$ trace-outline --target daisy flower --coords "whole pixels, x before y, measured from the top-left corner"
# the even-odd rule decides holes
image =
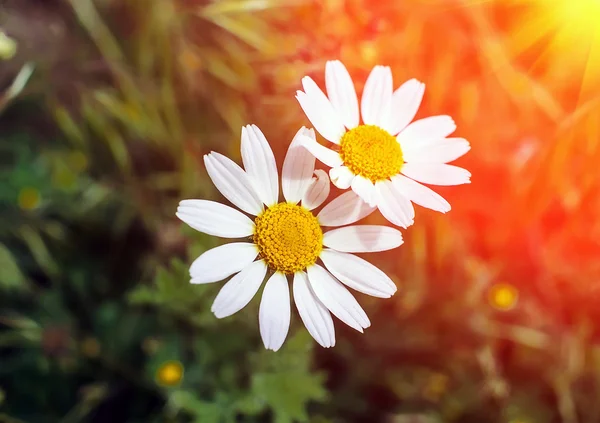
[[[424,92],[424,84],[412,78],[393,92],[392,74],[390,67],[376,66],[371,72],[365,84],[360,107],[363,123],[360,124],[358,98],[351,78],[345,66],[339,61],[329,61],[326,65],[325,77],[327,96],[308,75],[302,79],[303,91],[298,91],[296,97],[309,120],[323,137],[334,144],[333,149],[326,148],[314,139],[304,138],[301,143],[318,159],[331,168],[329,174],[332,182],[340,189],[350,188],[368,204],[379,209],[383,216],[393,224],[406,228],[414,223],[414,203],[444,213],[450,210],[450,205],[445,199],[421,183],[435,185],[458,185],[470,182],[470,173],[465,169],[447,164],[468,152],[471,145],[463,138],[447,138],[457,127],[450,116],[433,116],[412,122],[420,105]]]
[[[326,171],[315,169],[315,157],[299,143],[302,138],[315,140],[315,132],[302,127],[292,141],[283,164],[281,187],[285,201],[279,202],[278,171],[273,152],[262,132],[254,124],[242,128],[241,150],[244,169],[228,158],[214,151],[203,157],[209,176],[222,195],[242,211],[214,201],[190,199],[181,201],[176,214],[178,218],[200,232],[223,238],[246,238],[205,251],[193,262],[190,269],[191,283],[200,284],[216,282],[234,275],[220,290],[211,308],[217,319],[229,316],[244,308],[258,291],[265,277],[269,273],[259,308],[260,333],[265,347],[276,351],[281,347],[288,333],[291,315],[290,296],[287,278],[293,279],[293,297],[300,316],[309,333],[323,347],[334,347],[335,337],[332,314],[351,327],[361,332],[371,325],[368,317],[355,298],[344,285],[371,296],[388,298],[396,292],[396,286],[383,271],[351,253],[384,251],[400,246],[403,241],[400,231],[389,227],[369,225],[346,226],[324,232],[322,227],[336,227],[354,223],[373,210],[351,191],[341,194],[316,214],[312,211],[321,206],[329,195],[330,185]]]

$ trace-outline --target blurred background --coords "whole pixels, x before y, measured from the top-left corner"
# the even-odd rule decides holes
[[[600,423],[600,176],[600,41],[599,0],[1,0],[0,15],[0,422],[12,423],[347,422]],[[336,321],[337,346],[323,350],[309,337],[295,311],[288,340],[278,353],[264,351],[256,320],[259,297],[233,317],[217,321],[209,307],[222,284],[190,286],[188,267],[199,254],[221,241],[193,231],[174,218],[178,200],[188,198],[221,199],[203,170],[202,155],[214,149],[238,160],[241,125],[254,123],[264,130],[280,163],[298,126],[309,125],[294,97],[303,75],[310,75],[323,87],[326,60],[342,59],[356,81],[358,93],[374,64],[391,65],[396,87],[411,77],[425,82],[427,89],[418,117],[449,113],[459,125],[455,135],[469,139],[473,150],[456,163],[472,171],[472,185],[436,188],[454,207],[446,216],[418,207],[415,225],[403,233],[407,242],[398,250],[366,256],[394,279],[400,290],[391,300],[376,300],[357,293],[374,324],[362,335]],[[384,224],[376,213],[366,220]]]

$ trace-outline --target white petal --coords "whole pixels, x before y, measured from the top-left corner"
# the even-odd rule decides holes
[[[317,217],[322,226],[341,226],[353,223],[367,216],[373,212],[376,208],[370,206],[366,203],[352,191],[347,191],[328,203],[320,212]]]
[[[381,298],[389,298],[398,290],[392,280],[382,271],[370,263],[363,259],[354,255],[325,249],[321,252],[321,259],[327,268],[336,278],[349,287],[365,294]]]
[[[417,163],[405,163],[402,168],[401,172],[405,175],[417,181],[424,183],[433,185],[446,186],[465,184],[470,183],[471,173],[465,169],[456,166],[445,164]]]
[[[248,304],[257,292],[265,276],[267,267],[263,259],[252,263],[230,279],[220,290],[212,305],[211,310],[217,318],[222,318],[230,316],[240,310]]]
[[[304,136],[300,136],[299,140],[301,145],[305,148],[312,154],[320,161],[330,167],[337,167],[342,164],[342,160],[340,157],[339,153],[329,149],[318,143],[315,139],[308,137]]]
[[[332,105],[342,120],[347,129],[352,129],[359,125],[359,114],[358,99],[353,82],[345,66],[338,60],[326,62],[326,84],[327,94]]]
[[[375,66],[366,81],[361,101],[361,109],[363,121],[366,124],[381,126],[385,124],[391,111],[391,105],[393,89],[392,74],[390,67],[384,66]]]
[[[309,129],[302,127],[295,135],[290,145],[283,164],[282,175],[282,189],[284,197],[287,202],[296,204],[301,200],[309,185],[311,184],[315,166],[315,156],[308,150],[301,145],[300,138],[304,136],[315,140],[315,134],[313,129]]]
[[[468,141],[462,138],[444,138],[436,141],[425,143],[417,143],[411,144],[411,147],[403,150],[404,159],[406,162],[435,163],[447,163],[453,161],[467,153],[470,149],[470,145]]]
[[[315,264],[307,269],[308,273],[308,278],[313,291],[319,300],[337,317],[342,321],[351,327],[362,333],[364,328],[370,327],[370,322],[365,312],[351,293],[323,267]]]
[[[261,130],[255,125],[248,125],[242,128],[241,145],[241,152],[244,168],[256,192],[263,203],[268,206],[272,206],[278,202],[278,195],[279,191],[277,166],[273,152],[269,144]]]
[[[330,313],[327,309],[316,297],[309,284],[307,275],[303,272],[299,272],[294,275],[293,288],[294,301],[298,310],[300,316],[306,328],[313,338],[322,346],[327,348],[335,346],[335,333],[333,321]]]
[[[278,351],[284,342],[289,330],[291,315],[291,310],[289,289],[286,276],[280,272],[276,272],[270,277],[265,286],[262,297],[259,310],[259,320],[260,332],[265,348],[275,351]]]
[[[179,203],[176,216],[191,227],[201,232],[211,235],[226,238],[240,238],[252,235],[254,231],[254,223],[246,216],[240,212],[228,206],[213,201],[203,200],[184,200]]]
[[[414,223],[414,208],[409,200],[395,190],[391,182],[392,181],[378,181],[375,186],[377,202],[377,206],[383,216],[390,222],[400,227],[407,228]]]
[[[420,106],[425,90],[425,84],[422,83],[415,79],[411,79],[403,84],[393,93],[391,107],[391,112],[388,116],[387,122],[383,126],[390,134],[395,135],[402,131],[414,118]]]
[[[344,190],[349,188],[355,176],[346,166],[339,166],[330,169],[329,175],[332,182],[337,188]]]
[[[307,76],[302,79],[304,91],[297,91],[296,97],[307,117],[311,122],[315,128],[323,137],[332,142],[339,144],[341,136],[346,132],[342,121],[326,96],[311,78]]]
[[[224,197],[242,210],[253,215],[258,215],[263,209],[263,204],[254,189],[246,173],[234,162],[228,158],[216,152],[213,152],[204,156],[205,166],[210,177],[214,184]]]
[[[375,189],[374,185],[372,181],[362,176],[358,175],[352,180],[351,184],[352,190],[360,197],[370,206],[375,206],[376,202],[374,189]]]
[[[306,192],[302,201],[302,205],[309,210],[312,210],[320,206],[327,198],[330,192],[330,183],[329,178],[326,172],[320,169],[315,171],[316,176]]]
[[[412,123],[401,132],[397,137],[398,142],[400,142],[402,149],[409,149],[413,148],[420,143],[425,143],[438,140],[446,137],[456,130],[456,124],[450,116],[442,115],[438,116],[433,116],[418,120]]]
[[[230,243],[213,248],[200,255],[192,264],[190,268],[191,283],[196,284],[201,284],[214,282],[222,280],[240,271],[253,262],[257,256],[259,251],[256,245],[252,243],[237,242],[239,243]]]
[[[397,230],[391,227],[374,225],[355,225],[332,230],[325,233],[323,239],[323,245],[338,251],[359,253],[362,252],[378,252],[393,249],[398,247],[403,243],[402,234]]]
[[[445,213],[451,210],[450,204],[441,196],[429,188],[413,180],[402,175],[399,175],[392,177],[392,182],[396,190],[403,195],[416,204],[440,212]]]

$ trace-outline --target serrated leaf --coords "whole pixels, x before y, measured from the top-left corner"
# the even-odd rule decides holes
[[[235,407],[237,410],[245,415],[257,415],[264,411],[267,405],[265,401],[252,394],[247,394],[238,399],[235,404]]]
[[[310,368],[312,353],[312,343],[310,337],[306,331],[300,330],[288,339],[281,350],[276,353],[265,350],[254,357],[255,367],[258,371],[252,375],[251,389],[257,400],[267,404],[274,414],[276,423],[290,423],[294,421],[308,421],[308,416],[306,409],[310,401],[323,401],[327,396],[327,392],[324,386],[324,377],[319,374],[311,373]]]
[[[252,390],[258,399],[262,400],[267,403],[274,413],[276,423],[291,423],[295,421],[299,421],[303,422],[308,420],[307,407],[309,402],[315,400],[323,400],[327,394],[323,384],[323,377],[317,375],[306,373],[301,373],[291,370],[272,373],[260,373],[253,376],[252,381]]]
[[[153,304],[156,297],[153,292],[149,287],[145,286],[140,286],[135,289],[128,294],[128,299],[131,304],[140,305]]]
[[[211,284],[203,285],[196,285],[190,284],[188,265],[180,260],[176,259],[170,263],[170,267],[159,268],[156,273],[154,282],[152,286],[140,285],[129,293],[128,299],[132,304],[147,305],[152,305],[189,322],[196,326],[203,326],[210,322],[216,324],[216,320],[210,311],[210,304],[214,298],[216,285]]]
[[[170,406],[174,408],[183,410],[194,416],[194,422],[203,423],[221,423],[222,419],[222,412],[221,407],[217,404],[200,400],[197,396],[190,392],[184,391],[176,391],[170,397]]]

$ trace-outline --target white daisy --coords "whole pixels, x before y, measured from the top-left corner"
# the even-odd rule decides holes
[[[309,120],[323,137],[334,144],[333,149],[327,148],[310,138],[304,138],[302,144],[321,161],[331,167],[329,174],[333,183],[340,189],[350,188],[371,206],[376,206],[387,220],[396,225],[406,228],[414,223],[414,209],[411,201],[422,206],[445,213],[451,209],[450,204],[438,194],[420,183],[436,185],[456,185],[470,183],[470,173],[465,169],[447,164],[468,152],[471,145],[463,138],[447,138],[457,127],[450,116],[432,116],[410,123],[417,113],[424,93],[425,85],[413,78],[393,91],[392,75],[390,67],[376,66],[371,72],[365,84],[360,110],[363,124],[359,124],[359,108],[357,95],[351,78],[345,66],[339,61],[329,61],[325,66],[327,97],[308,75],[301,80],[305,92],[298,91],[296,97]]]
[[[215,282],[234,275],[219,292],[211,308],[217,318],[228,317],[246,306],[257,292],[268,272],[272,273],[265,286],[259,309],[259,327],[265,347],[277,351],[284,342],[290,325],[291,311],[287,276],[293,276],[293,296],[301,318],[313,338],[325,348],[335,345],[334,325],[330,312],[351,327],[361,332],[371,325],[367,315],[345,285],[358,291],[375,297],[388,298],[395,293],[396,287],[390,278],[378,268],[351,253],[384,251],[400,246],[403,241],[400,231],[389,227],[368,225],[346,226],[323,233],[322,227],[336,227],[356,222],[374,210],[351,191],[342,194],[316,214],[311,211],[323,204],[329,194],[330,186],[326,171],[315,170],[315,157],[299,144],[301,138],[316,140],[314,131],[303,128],[298,131],[289,148],[282,170],[282,189],[285,202],[279,202],[278,170],[272,150],[258,126],[250,125],[242,128],[241,151],[245,170],[223,155],[213,152],[204,157],[208,174],[219,191],[236,206],[251,217],[231,207],[209,200],[181,200],[176,215],[195,230],[223,238],[247,238],[243,241],[230,243],[208,250],[193,262],[190,269],[191,283],[201,284]],[[324,266],[317,263],[318,258]]]

